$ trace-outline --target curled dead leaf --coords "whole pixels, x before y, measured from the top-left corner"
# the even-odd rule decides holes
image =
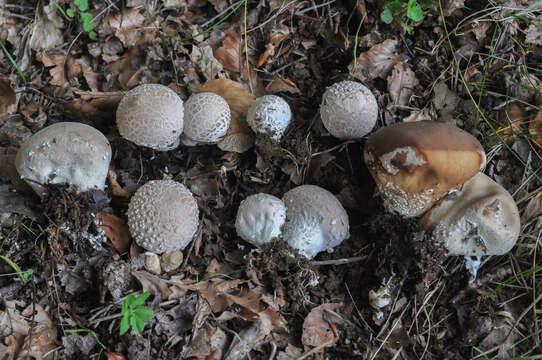
[[[118,39],[119,38],[125,47],[129,47],[135,43],[139,35],[139,31],[140,27],[144,24],[145,18],[136,8],[128,8],[111,17],[107,21],[109,25],[116,30],[115,35]]]
[[[239,33],[233,29],[229,29],[225,31],[227,37],[223,41],[222,46],[214,51],[214,56],[222,65],[226,69],[233,72],[240,72],[241,66],[241,57],[243,49],[243,41]]]
[[[114,170],[114,169],[110,167],[108,174],[109,183],[113,195],[121,197],[128,198],[130,197],[130,194],[125,190],[121,187],[117,180],[117,175]]]
[[[129,229],[126,223],[120,218],[113,214],[103,213],[105,212],[101,212],[96,215],[97,227],[101,229],[105,232],[106,237],[111,241],[114,248],[118,251],[122,253],[128,250],[130,243],[130,234]]]
[[[329,323],[324,318],[324,311],[328,309],[332,311],[344,305],[341,303],[327,303],[318,306],[310,311],[303,323],[302,343],[306,346],[315,347],[328,342],[335,342],[337,339]]]
[[[419,85],[419,81],[416,77],[414,73],[407,64],[403,62],[398,62],[394,67],[391,75],[387,79],[390,96],[394,104],[399,105],[407,105],[415,87]]]
[[[301,92],[295,83],[288,79],[288,80],[284,79],[277,75],[275,75],[273,79],[266,87],[266,91],[273,94],[279,92],[286,92],[298,94]]]
[[[400,61],[400,57],[396,52],[398,41],[388,39],[381,43],[373,46],[367,51],[359,55],[358,59],[354,61],[350,64],[349,69],[353,74],[354,77],[362,81],[372,80],[379,77],[383,78],[387,75],[394,65]]]
[[[98,116],[107,119],[114,118],[118,104],[123,96],[123,92],[91,92],[74,90],[74,94],[79,95],[79,98],[69,101],[58,99],[59,102],[63,104],[66,108],[68,110],[80,117],[89,116]]]

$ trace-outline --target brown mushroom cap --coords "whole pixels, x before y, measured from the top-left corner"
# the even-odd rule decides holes
[[[450,255],[478,256],[483,255],[501,255],[507,253],[515,244],[518,238],[520,230],[520,219],[519,212],[513,198],[504,188],[482,173],[478,173],[472,179],[468,180],[458,192],[452,192],[435,205],[431,210],[426,213],[420,221],[423,228],[432,232],[433,241],[444,245],[448,250]]]
[[[400,123],[385,127],[370,135],[366,144],[364,154],[365,161],[384,199],[384,203],[388,209],[407,217],[418,216],[424,213],[439,199],[449,191],[458,187],[477,173],[485,164],[486,157],[483,148],[476,138],[459,128],[443,123],[431,121],[421,121],[410,123]]]

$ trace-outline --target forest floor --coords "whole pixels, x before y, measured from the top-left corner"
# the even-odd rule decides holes
[[[542,220],[542,138],[540,108],[542,104],[542,1],[529,0],[483,1],[437,0],[422,9],[423,19],[417,22],[408,17],[407,1],[394,0],[398,7],[389,25],[380,19],[385,2],[374,0],[241,0],[93,0],[83,12],[85,0],[0,0],[0,153],[0,359],[372,359],[541,359],[542,347],[542,263],[540,259]],[[324,90],[333,83],[347,79],[361,81],[373,91],[381,108],[376,128],[403,121],[431,120],[452,123],[479,138],[489,158],[484,172],[508,190],[516,200],[522,219],[520,240],[508,255],[484,258],[473,282],[462,258],[434,252],[415,221],[386,212],[362,157],[365,139],[341,141],[328,134],[317,113]],[[242,120],[254,96],[277,93],[289,103],[294,117],[278,148],[260,141],[243,153],[224,151],[214,145],[178,148],[164,153],[138,146],[120,137],[115,124],[115,110],[124,92],[142,83],[159,83],[171,87],[185,100],[194,92],[205,90],[220,93],[229,101],[237,123],[227,135],[255,141]],[[298,184],[316,184],[335,194],[349,214],[351,236],[331,253],[320,254],[310,262],[280,242],[258,249],[238,238],[234,225],[238,204],[249,195],[262,192],[279,197]],[[13,160],[20,145],[40,128],[61,121],[83,122],[100,130],[109,139],[114,153],[105,190],[75,195],[62,185],[49,186],[48,196],[41,200],[18,176]],[[132,242],[125,221],[130,196],[147,181],[167,178],[181,181],[196,195],[200,212],[201,228],[172,271],[153,274],[145,263],[145,253]],[[154,311],[141,332],[120,333],[123,300],[148,290],[151,295],[143,305]],[[369,301],[370,290],[385,292],[390,304],[377,310]]]

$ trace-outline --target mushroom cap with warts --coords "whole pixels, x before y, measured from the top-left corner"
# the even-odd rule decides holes
[[[255,133],[263,134],[268,136],[276,141],[280,141],[286,129],[290,123],[292,115],[289,105],[283,98],[275,95],[265,95],[254,100],[249,109],[247,115],[247,123]]]
[[[182,140],[184,145],[192,145],[218,142],[224,136],[225,136],[231,121],[231,114],[229,106],[225,99],[215,93],[207,92],[202,92],[191,95],[185,103],[184,109],[185,115],[185,122],[183,138]]]

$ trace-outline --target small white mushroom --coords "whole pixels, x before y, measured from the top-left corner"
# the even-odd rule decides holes
[[[251,243],[256,246],[260,246],[271,241],[276,238],[280,238],[282,230],[286,217],[286,208],[282,200],[272,195],[263,193],[259,193],[248,197],[240,203],[235,223],[237,234],[244,240]]]
[[[39,131],[27,140],[18,151],[16,158],[16,168],[21,178],[25,180],[41,198],[45,195],[45,189],[43,185],[50,184],[60,184],[65,183],[74,187],[77,192],[82,192],[94,189],[104,190],[105,183],[112,154],[110,144],[104,135],[96,129],[85,124],[70,122],[61,122],[49,126]]]
[[[367,87],[360,83],[352,81],[343,81],[334,84],[326,89],[323,95],[323,99],[320,108],[320,115],[325,128],[334,136],[340,139],[353,139],[360,138],[368,134],[375,126],[378,115],[378,105],[375,97]]]
[[[296,249],[310,260],[317,254],[322,251],[330,251],[344,240],[349,237],[349,222],[347,213],[336,197],[328,191],[320,187],[312,185],[303,185],[290,190],[284,195],[283,200],[287,208],[286,217],[286,222],[284,226],[283,237],[291,247]]]
[[[268,136],[276,141],[280,141],[286,129],[290,123],[292,115],[289,105],[285,100],[278,96],[274,95],[266,95],[256,99],[251,105],[247,114],[247,122],[255,133],[263,134]]]
[[[190,146],[199,144],[214,143],[218,141],[225,136],[231,121],[231,114],[229,106],[225,99],[215,93],[207,92],[192,94],[185,103],[184,111],[185,115],[184,133],[182,138],[183,144]]]
[[[451,255],[479,256],[484,255],[502,255],[510,251],[517,241],[520,230],[520,219],[518,209],[512,196],[501,186],[482,173],[478,174],[464,184],[461,189],[446,196],[429,211],[421,220],[421,226],[432,233],[432,237],[435,242],[444,245]]]
[[[130,201],[127,214],[130,233],[138,245],[148,250],[159,254],[164,252],[184,249],[192,239],[197,230],[199,222],[199,212],[197,203],[191,192],[183,185],[172,180],[156,180],[148,182],[137,190]]]
[[[117,125],[120,135],[124,138],[138,145],[152,148],[159,151],[167,151],[176,148],[179,144],[179,138],[183,131],[183,101],[174,91],[167,87],[159,84],[144,84],[136,87],[126,93],[121,100],[117,109],[116,116]]]

